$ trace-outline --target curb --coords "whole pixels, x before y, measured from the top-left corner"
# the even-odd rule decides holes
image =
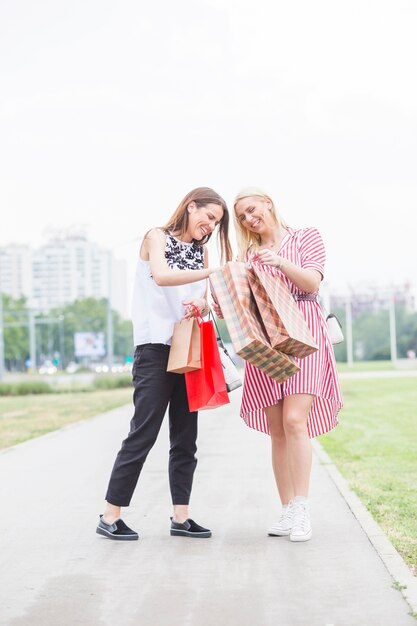
[[[347,482],[329,456],[318,441],[313,440],[313,448],[321,465],[324,465],[327,472],[354,515],[394,581],[395,585],[400,591],[411,608],[412,613],[417,613],[417,578],[413,576],[406,563],[356,494],[352,491]]]

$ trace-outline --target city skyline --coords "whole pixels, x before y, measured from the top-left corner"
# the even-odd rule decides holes
[[[104,248],[88,238],[85,232],[73,230],[47,237],[39,246],[25,244],[0,246],[0,290],[14,298],[25,297],[30,308],[45,312],[88,297],[99,298],[108,298],[110,291],[112,307],[126,319],[130,316],[128,288],[127,284],[126,261],[115,258],[111,251]]]

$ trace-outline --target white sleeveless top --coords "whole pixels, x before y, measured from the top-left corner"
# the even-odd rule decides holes
[[[183,302],[205,297],[206,291],[206,279],[188,284],[176,286],[157,286],[151,274],[150,263],[139,258],[135,277],[132,304],[132,313],[134,346],[149,343],[160,343],[170,345],[173,331],[174,324],[183,318],[185,310]],[[191,270],[204,268],[204,248],[194,243],[182,242],[170,234],[166,233],[165,256],[168,266],[173,269]]]

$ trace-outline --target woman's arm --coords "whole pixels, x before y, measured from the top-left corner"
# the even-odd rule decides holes
[[[199,298],[195,300],[182,302],[184,305],[189,307],[188,308],[183,318],[190,318],[195,316],[196,312],[194,307],[196,307],[202,317],[206,316],[210,311],[210,307],[207,300],[207,288],[206,293],[204,298]],[[208,268],[209,263],[208,260],[208,251],[205,247],[204,252],[204,268]]]
[[[156,284],[160,286],[176,286],[196,282],[205,279],[218,268],[211,268],[206,267],[200,270],[181,270],[171,269],[168,265],[165,258],[165,247],[166,237],[163,231],[155,228],[149,232],[146,238],[146,243],[143,252],[147,256],[150,263],[151,273]]]
[[[319,271],[314,269],[304,269],[295,264],[283,257],[270,250],[265,249],[259,251],[257,255],[257,260],[262,263],[276,267],[297,287],[301,290],[308,293],[314,293],[318,291],[323,277]]]

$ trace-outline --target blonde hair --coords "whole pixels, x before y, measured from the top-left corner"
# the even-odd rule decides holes
[[[244,261],[247,253],[250,248],[257,250],[259,248],[261,241],[260,236],[256,233],[249,231],[238,219],[236,213],[236,206],[239,201],[245,198],[251,197],[260,198],[263,200],[269,200],[271,203],[271,213],[272,217],[277,224],[284,229],[288,229],[288,225],[286,223],[278,214],[273,201],[269,195],[259,188],[255,187],[246,187],[237,194],[234,200],[234,214],[236,230],[238,250],[238,257],[239,261]]]

